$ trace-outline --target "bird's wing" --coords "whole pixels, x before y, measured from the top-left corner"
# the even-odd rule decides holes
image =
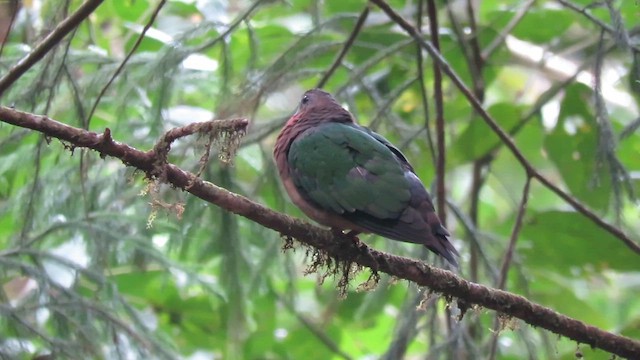
[[[354,124],[326,123],[306,130],[292,142],[287,157],[291,177],[300,195],[313,206],[341,217],[365,230],[396,240],[422,244],[434,252],[446,258],[451,264],[456,265],[455,257],[458,253],[447,238],[448,232],[440,223],[428,193],[401,152],[381,136],[367,129]]]
[[[406,166],[402,160],[404,156],[378,135],[356,125],[337,123],[326,123],[305,131],[293,142],[287,155],[293,181],[302,196],[324,210],[340,215],[347,215],[357,213],[377,219],[398,219],[410,202],[412,185],[405,175]],[[392,149],[399,153],[401,158],[396,155]]]

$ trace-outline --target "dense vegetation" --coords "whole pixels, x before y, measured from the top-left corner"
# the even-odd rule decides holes
[[[294,110],[303,91],[322,84],[365,124],[400,146],[434,195],[446,189],[445,219],[461,256],[460,276],[476,283],[502,288],[601,329],[640,339],[640,256],[632,247],[640,241],[640,132],[640,27],[640,5],[633,1],[387,1],[395,10],[424,33],[428,44],[438,43],[441,55],[496,123],[510,135],[527,167],[479,115],[446,70],[440,81],[431,54],[375,4],[364,1],[169,1],[126,0],[104,2],[13,83],[0,91],[1,105],[50,117],[71,126],[100,133],[109,128],[115,140],[143,150],[152,149],[166,130],[198,121],[247,117],[251,123],[236,152],[233,133],[216,140],[212,152],[224,156],[201,162],[210,138],[186,137],[173,144],[168,161],[221,187],[243,195],[274,210],[305,218],[288,200],[277,178],[271,154],[276,133]],[[286,251],[281,234],[146,176],[117,160],[28,129],[0,124],[0,341],[0,359],[29,359],[50,353],[62,359],[145,359],[150,358],[223,359],[398,359],[537,359],[610,358],[608,354],[477,306],[457,322],[458,303],[409,282],[384,275],[374,287],[366,269],[354,276],[344,297],[325,267],[307,275],[312,252],[296,242]],[[0,54],[0,83],[59,24],[82,5],[81,1],[1,2],[0,22],[11,25]],[[373,248],[443,266],[423,248],[371,236],[359,237]],[[444,139],[445,163],[437,172],[439,136]],[[579,210],[561,191],[586,206]],[[430,35],[430,25],[437,24],[437,36]]]

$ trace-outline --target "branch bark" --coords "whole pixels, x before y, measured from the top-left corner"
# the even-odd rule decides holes
[[[443,225],[447,226],[445,177],[446,155],[445,133],[444,118],[444,104],[442,88],[442,75],[440,67],[434,61],[433,65],[434,97],[436,129],[437,163],[436,162],[437,174],[436,191],[437,195],[436,204],[438,214]],[[427,0],[427,10],[429,18],[429,25],[431,41],[436,50],[440,52],[439,37],[439,32],[437,10],[435,0]]]
[[[114,140],[108,128],[101,134],[69,126],[46,117],[19,111],[6,107],[0,107],[0,120],[13,125],[34,130],[66,142],[65,146],[71,148],[80,147],[92,149],[100,153],[101,157],[109,156],[117,158],[127,165],[141,170],[151,178],[157,178],[157,174],[163,174],[163,180],[206,201],[281,233],[285,237],[295,239],[322,252],[338,261],[352,263],[410,281],[466,303],[479,305],[522,320],[531,325],[543,328],[576,341],[628,358],[640,358],[640,342],[626,337],[610,333],[571,318],[532,302],[521,296],[467,281],[448,271],[433,267],[419,261],[389,254],[370,248],[363,244],[357,245],[347,237],[341,237],[333,232],[274,211],[243,196],[228,191],[160,159],[162,155],[153,150],[145,152]],[[164,140],[170,140],[188,131],[174,130]],[[248,121],[232,123],[240,128]]]

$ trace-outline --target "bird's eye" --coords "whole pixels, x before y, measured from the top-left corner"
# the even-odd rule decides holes
[[[310,100],[308,95],[304,95],[301,101],[301,105],[302,103],[303,105],[308,103],[309,101]]]

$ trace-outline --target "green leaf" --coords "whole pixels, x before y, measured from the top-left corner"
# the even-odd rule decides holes
[[[613,269],[621,271],[633,271],[638,269],[638,255],[629,249],[621,240],[605,231],[581,214],[575,212],[557,211],[538,212],[527,216],[521,235],[524,242],[520,241],[518,245],[519,251],[525,258],[528,265],[534,267],[552,269],[563,274],[569,274],[571,270],[589,267],[598,270]]]
[[[476,117],[454,142],[451,154],[454,162],[466,162],[474,160],[484,155],[501,143],[501,141],[483,120]],[[488,112],[505,131],[509,131],[519,122],[522,115],[522,108],[508,103],[499,103],[489,107]]]
[[[110,2],[114,8],[115,12],[120,19],[127,21],[133,22],[137,21],[147,12],[150,7],[149,1],[145,0],[122,0],[120,1]]]
[[[592,90],[586,86],[581,84],[574,84],[567,87],[561,106],[558,122],[552,132],[547,137],[545,141],[545,148],[549,157],[555,164],[570,192],[595,209],[606,210],[608,206],[611,192],[609,175],[596,167],[596,159],[598,143],[597,125],[595,119],[595,115],[589,105],[592,98]]]
[[[529,41],[539,44],[545,44],[561,36],[565,33],[575,20],[574,16],[569,12],[562,10],[546,8],[534,8],[530,9],[513,30],[512,35],[521,40]],[[494,29],[504,29],[516,13],[514,10],[503,10],[499,11],[495,11],[487,15],[491,22]]]

